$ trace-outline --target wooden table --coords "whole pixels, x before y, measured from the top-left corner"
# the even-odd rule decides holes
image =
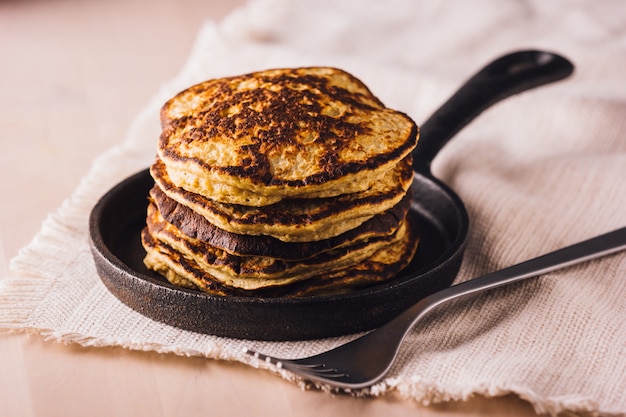
[[[197,31],[205,19],[219,20],[242,2],[157,0],[150,2],[138,0],[115,0],[103,1],[58,0],[54,1],[0,1],[0,131],[2,138],[0,192],[0,276],[8,274],[8,261],[33,238],[47,214],[55,210],[73,191],[88,170],[94,157],[122,140],[131,121],[163,83],[174,77],[188,55]],[[51,416],[242,416],[246,415],[299,416],[401,416],[410,415],[443,416],[534,415],[528,404],[514,396],[492,399],[478,397],[466,401],[425,407],[392,395],[374,399],[360,399],[302,390],[276,376],[238,364],[115,348],[88,348],[45,341],[42,337],[3,333],[0,337],[0,417]]]

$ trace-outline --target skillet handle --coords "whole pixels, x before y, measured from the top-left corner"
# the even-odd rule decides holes
[[[526,50],[508,54],[497,59],[486,66],[471,78],[420,127],[420,139],[416,148],[413,152],[413,166],[415,171],[422,172],[430,172],[430,164],[436,155],[451,138],[484,110],[497,102],[514,94],[536,87],[566,78],[573,72],[574,68],[573,64],[565,58],[553,53],[535,50]]]

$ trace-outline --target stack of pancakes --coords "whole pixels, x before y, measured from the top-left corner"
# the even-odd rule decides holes
[[[415,252],[418,240],[416,232],[408,219],[413,175],[411,153],[417,142],[418,130],[414,122],[403,113],[386,108],[361,82],[346,72],[334,68],[317,67],[271,70],[227,78],[209,80],[183,91],[165,103],[161,110],[162,133],[157,148],[157,159],[149,170],[156,183],[150,193],[146,227],[142,234],[146,266],[166,277],[171,283],[222,295],[301,296],[343,292],[391,279],[409,263]]]

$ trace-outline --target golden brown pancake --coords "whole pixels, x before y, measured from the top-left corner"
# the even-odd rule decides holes
[[[201,241],[187,237],[173,225],[164,220],[154,205],[148,207],[147,227],[149,235],[181,253],[187,259],[193,260],[198,266],[223,284],[248,290],[254,290],[268,286],[283,285],[340,270],[364,260],[380,249],[393,245],[401,245],[407,234],[404,222],[395,233],[389,236],[357,241],[349,245],[321,253],[313,257],[296,261],[286,261],[270,257],[234,255]]]
[[[406,114],[385,107],[360,80],[341,70],[323,67],[270,70],[206,81],[184,90],[165,103],[160,112],[162,131],[157,148],[157,157],[150,170],[156,184],[151,191],[142,243],[146,251],[145,265],[167,278],[172,284],[222,295],[295,297],[345,292],[391,279],[410,263],[418,244],[417,232],[410,220],[411,187],[413,176],[411,152],[417,144],[418,128]]]
[[[228,232],[216,226],[190,208],[170,199],[159,187],[155,186],[150,190],[150,196],[157,209],[165,221],[172,224],[188,237],[203,241],[213,246],[235,255],[272,257],[284,260],[298,260],[312,257],[320,253],[348,245],[358,240],[371,239],[388,236],[396,231],[404,220],[410,207],[412,192],[407,193],[400,203],[388,210],[375,216],[358,227],[335,237],[319,241],[307,242],[285,242],[270,236],[261,236],[244,235]]]
[[[171,180],[163,163],[158,159],[151,167],[151,173],[160,189],[169,197],[203,216],[217,227],[232,233],[250,235],[266,235],[285,242],[303,242],[323,240],[334,237],[358,227],[376,215],[395,207],[405,196],[413,180],[412,159],[410,155],[398,163],[393,169],[370,189],[356,193],[321,199],[285,199],[269,206],[255,207],[223,203],[218,202],[175,186]]]
[[[389,280],[398,274],[411,260],[417,246],[418,239],[412,228],[407,228],[407,232],[401,241],[386,246],[375,252],[369,257],[356,264],[323,274],[311,276],[307,279],[298,279],[285,283],[275,283],[267,282],[253,290],[229,285],[207,272],[191,257],[186,256],[181,252],[164,242],[154,238],[145,227],[142,233],[142,243],[147,253],[144,261],[148,267],[162,275],[173,284],[189,288],[196,288],[212,294],[224,295],[273,297],[296,297],[316,295],[338,294]]]
[[[162,132],[157,149],[158,155],[165,165],[171,181],[178,187],[220,202],[254,206],[273,204],[285,198],[322,198],[360,192],[371,188],[411,152],[417,142],[418,127],[407,115],[385,107],[358,79],[343,71],[333,68],[315,67],[271,70],[232,77],[210,80],[191,87],[172,98],[161,109]]]

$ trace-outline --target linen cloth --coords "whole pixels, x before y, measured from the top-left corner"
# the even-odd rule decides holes
[[[536,48],[562,53],[576,65],[575,74],[569,79],[512,97],[484,113],[439,152],[432,171],[459,194],[470,213],[471,227],[466,253],[456,283],[626,225],[626,2],[616,1],[407,1],[258,0],[249,3],[218,24],[210,21],[201,28],[191,55],[177,77],[164,85],[133,123],[126,139],[96,159],[75,193],[48,218],[32,242],[11,262],[9,276],[0,281],[0,329],[42,334],[54,340],[92,346],[118,346],[241,362],[267,369],[304,387],[296,377],[242,354],[244,346],[281,357],[296,357],[319,352],[349,340],[351,336],[304,342],[264,342],[235,340],[188,332],[153,321],[126,307],[107,291],[96,274],[88,245],[88,215],[98,198],[119,181],[152,163],[159,131],[158,110],[165,100],[196,81],[274,67],[329,65],[345,69],[364,81],[387,106],[406,112],[420,124],[471,74],[496,56],[519,49]],[[439,309],[409,334],[390,373],[381,383],[352,395],[383,395],[392,390],[422,403],[464,399],[476,394],[495,396],[514,393],[529,401],[537,412],[554,414],[565,411],[617,415],[626,413],[626,255],[617,254],[519,284],[473,296]]]

